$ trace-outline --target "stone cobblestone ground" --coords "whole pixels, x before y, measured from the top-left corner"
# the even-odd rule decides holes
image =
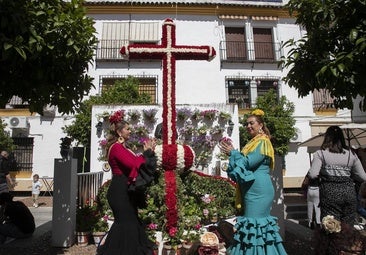
[[[52,240],[51,231],[49,231],[44,234],[34,239],[30,245],[26,247],[13,247],[9,246],[1,247],[0,245],[0,255],[69,255],[96,255],[96,246],[93,244],[86,246],[79,246],[75,244],[71,247],[67,248],[62,248],[52,247]],[[284,245],[288,255],[308,255],[313,254],[313,252],[311,236],[305,237],[292,232],[286,231],[285,236],[285,240]],[[40,206],[52,206],[52,197],[40,197]],[[28,206],[32,206],[32,202],[30,198],[22,198],[21,200]]]

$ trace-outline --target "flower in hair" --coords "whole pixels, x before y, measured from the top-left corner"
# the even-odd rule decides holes
[[[264,111],[260,109],[256,109],[252,111],[252,114],[255,115],[260,116],[264,116]]]
[[[126,111],[122,110],[119,110],[115,112],[110,116],[109,121],[111,124],[115,124],[123,120],[124,118],[124,112]]]
[[[341,222],[336,219],[335,219],[333,215],[328,215],[324,217],[323,217],[322,221],[322,225],[324,229],[327,233],[337,233],[341,232]]]

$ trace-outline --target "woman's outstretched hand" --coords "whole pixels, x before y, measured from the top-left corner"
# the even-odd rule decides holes
[[[227,139],[222,139],[219,143],[219,147],[222,153],[227,154],[225,155],[230,155],[231,150],[235,149],[234,148],[234,147],[231,140]]]

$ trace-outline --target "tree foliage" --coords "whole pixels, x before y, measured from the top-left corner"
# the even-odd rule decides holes
[[[73,108],[78,106],[82,100],[84,95],[88,93],[93,86],[91,77],[87,76],[88,64],[92,61],[95,47],[97,40],[94,34],[96,33],[92,19],[87,17],[81,0],[64,1],[60,0],[18,0],[14,1],[0,0],[0,74],[1,80],[0,107],[5,109],[5,104],[15,95],[19,96],[24,101],[28,102],[31,112],[43,113],[43,107],[48,104],[57,106],[60,113],[74,112]]]
[[[11,152],[13,151],[15,146],[14,147],[13,141],[10,135],[6,130],[5,132],[6,125],[2,119],[0,119],[0,151],[7,150],[5,151]]]
[[[265,123],[269,130],[271,134],[273,146],[276,154],[283,156],[287,154],[289,149],[288,144],[289,146],[290,139],[296,134],[295,123],[295,119],[293,118],[294,108],[294,104],[287,100],[285,96],[277,97],[276,93],[272,90],[268,91],[265,95],[257,97],[256,108],[262,109],[265,113],[264,118]],[[244,115],[244,117],[239,122],[244,125],[240,127],[240,143],[242,147],[251,139],[245,129],[244,123],[245,123],[247,118],[250,113]]]
[[[296,15],[296,23],[305,28],[307,33],[304,37],[297,41],[292,39],[286,42],[284,46],[292,47],[287,57],[283,59],[284,66],[290,68],[285,80],[289,86],[297,89],[299,96],[304,97],[314,90],[322,88],[327,89],[335,99],[334,103],[337,108],[346,108],[353,109],[353,100],[358,95],[364,97],[362,104],[363,110],[366,110],[366,57],[365,53],[366,47],[366,2],[362,0],[347,1],[343,0],[290,0],[287,6],[291,15]]]
[[[151,97],[147,94],[144,93],[140,94],[138,90],[138,80],[133,77],[129,77],[126,79],[117,81],[114,85],[103,91],[102,95],[90,96],[90,98],[81,103],[80,107],[76,110],[75,119],[72,124],[64,127],[63,130],[66,134],[74,139],[77,143],[82,145],[86,147],[90,147],[91,132],[92,108],[93,105],[113,104],[127,105],[136,104],[151,104]]]

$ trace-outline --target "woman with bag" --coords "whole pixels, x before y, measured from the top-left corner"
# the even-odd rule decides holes
[[[142,155],[137,155],[127,147],[126,142],[129,138],[131,130],[128,123],[123,120],[124,115],[124,111],[116,111],[110,118],[111,129],[107,144],[108,160],[112,170],[112,179],[107,194],[108,201],[113,213],[114,221],[103,245],[98,248],[98,254],[109,255],[153,255],[153,243],[150,242],[145,232],[145,228],[138,217],[137,209],[144,198],[143,193],[136,194],[136,188],[142,188],[136,184],[136,180],[139,180],[140,172],[149,173],[154,173],[156,169],[156,159],[154,151],[155,145],[155,140],[148,140],[144,142],[144,151]]]
[[[342,129],[337,126],[330,126],[326,131],[321,149],[315,152],[313,158],[309,172],[309,177],[313,179],[320,177],[320,202],[321,218],[329,215],[333,216],[338,220],[354,226],[357,215],[357,197],[355,185],[355,181],[361,182],[366,181],[366,174],[357,155],[346,146]]]

